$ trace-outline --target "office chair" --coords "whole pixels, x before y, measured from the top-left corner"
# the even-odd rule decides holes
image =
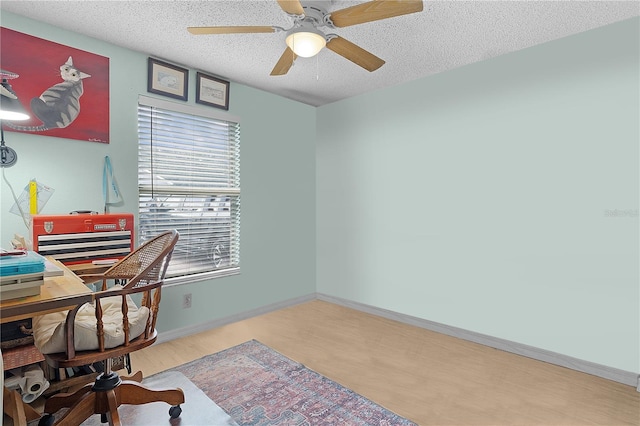
[[[112,359],[149,346],[157,340],[156,322],[161,296],[161,288],[172,253],[179,236],[176,230],[165,232],[146,242],[102,274],[79,275],[87,284],[101,283],[100,289],[94,293],[94,302],[80,305],[69,311],[53,313],[34,318],[33,323],[35,346],[44,354],[46,362],[53,368],[79,367],[102,362],[103,370],[93,382],[72,393],[58,394],[51,397],[46,402],[39,426],[62,425],[78,425],[94,414],[101,414],[101,421],[113,425],[121,425],[117,408],[122,404],[142,404],[159,401],[163,401],[171,405],[169,412],[170,418],[178,418],[181,412],[180,404],[184,403],[184,394],[181,389],[153,390],[141,385],[142,375],[140,371],[130,377],[120,377],[117,372],[111,370]],[[56,422],[53,414],[63,408],[70,408]],[[125,284],[108,287],[109,280],[124,280]],[[131,297],[142,298],[139,308]]]

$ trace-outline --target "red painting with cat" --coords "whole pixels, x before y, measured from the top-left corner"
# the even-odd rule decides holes
[[[31,118],[25,121],[3,122],[4,130],[23,132],[48,136],[103,143],[109,143],[109,58],[5,28],[0,28],[0,64],[3,79],[7,79],[13,90]]]

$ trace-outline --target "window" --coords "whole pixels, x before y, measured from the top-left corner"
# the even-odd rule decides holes
[[[221,112],[140,96],[138,110],[138,135],[139,235],[141,243],[165,230],[176,229],[180,234],[166,277],[185,277],[184,281],[239,273],[240,199],[239,167],[240,129],[239,120]]]

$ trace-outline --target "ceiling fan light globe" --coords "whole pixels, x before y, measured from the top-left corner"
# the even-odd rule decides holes
[[[289,48],[291,48],[296,55],[307,58],[312,57],[319,53],[321,49],[325,47],[326,43],[324,36],[318,33],[306,31],[300,31],[298,32],[294,32],[288,35],[286,39],[286,43]]]

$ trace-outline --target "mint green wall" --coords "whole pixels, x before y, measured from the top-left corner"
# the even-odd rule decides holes
[[[621,23],[399,86],[321,107],[317,109],[231,82],[231,113],[242,119],[242,275],[165,289],[159,327],[161,332],[202,323],[316,291],[562,353],[629,371],[640,371],[639,361],[638,216],[609,217],[607,210],[638,211],[638,115],[638,19]],[[19,153],[18,164],[4,172],[18,191],[33,177],[57,190],[42,213],[55,214],[77,209],[100,209],[103,156],[110,155],[127,204],[111,211],[136,211],[136,107],[138,94],[146,94],[146,56],[4,12],[0,25],[111,58],[111,143],[107,145],[6,132],[7,143]],[[13,202],[6,183],[0,183],[0,244],[6,246],[14,232],[27,233],[19,218],[7,212]],[[193,308],[179,309],[184,292],[193,293]],[[190,83],[190,100],[194,97],[194,71]]]
[[[639,19],[634,19],[412,82],[318,108],[316,162],[317,288],[318,292],[521,343],[632,372],[640,372],[639,219]],[[628,216],[610,217],[607,212],[618,209]]]
[[[241,275],[165,288],[159,324],[160,332],[209,321],[314,292],[315,288],[315,108],[231,82],[230,91],[230,114],[240,117],[242,141],[241,153],[242,221]],[[7,178],[18,192],[32,177],[54,188],[55,192],[42,214],[65,214],[72,210],[87,209],[102,211],[102,168],[104,156],[110,155],[126,205],[110,211],[137,212],[137,102],[139,94],[154,96],[146,93],[147,55],[131,51],[8,13],[3,11],[0,22],[2,26],[110,58],[111,144],[101,144],[8,132],[4,133],[7,144],[16,150],[19,156],[17,165],[5,170]],[[13,203],[7,184],[1,182],[1,245],[6,247],[14,232],[26,234],[27,230],[18,216],[7,213]],[[181,309],[182,293],[192,292],[193,308],[186,310]],[[189,103],[193,104],[195,93],[195,69],[190,72]],[[295,203],[287,202],[293,196]],[[203,70],[212,73],[216,70]]]

